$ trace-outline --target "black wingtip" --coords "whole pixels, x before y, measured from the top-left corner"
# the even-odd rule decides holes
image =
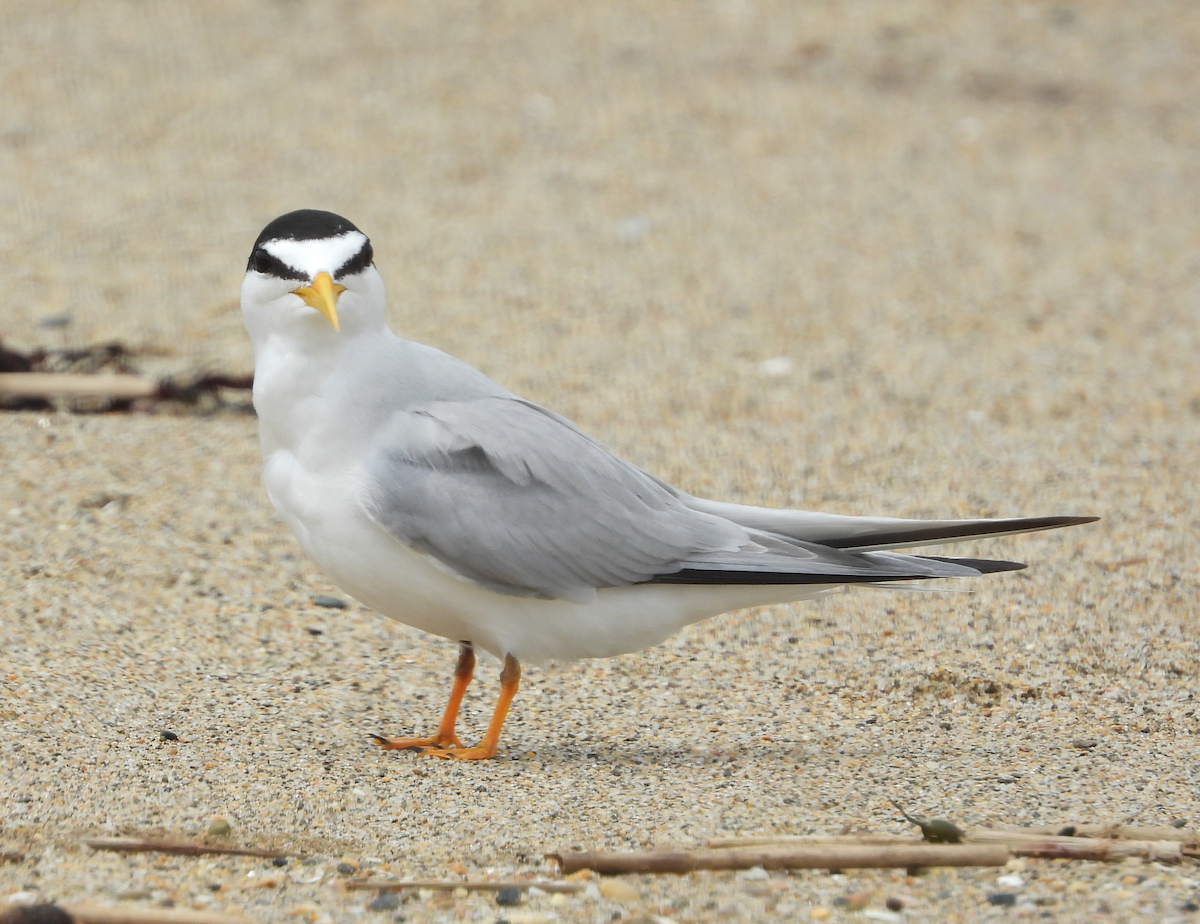
[[[890,573],[886,572],[840,573],[821,572],[817,573],[717,570],[684,568],[672,573],[658,575],[645,583],[723,585],[804,585],[808,584],[837,585],[890,583],[944,579],[954,577],[970,577],[970,574],[932,574],[921,571]],[[979,574],[985,574],[1021,570],[1027,567],[1025,563],[997,560],[926,556],[909,556],[912,558],[962,566],[973,569]]]
[[[923,528],[902,529],[894,533],[879,533],[864,537],[853,536],[830,540],[822,540],[821,544],[840,549],[881,548],[937,543],[960,539],[965,540],[986,537],[997,537],[1010,533],[1026,533],[1061,528],[1095,522],[1101,518],[1094,516],[1053,516],[1001,519],[982,521],[965,520],[960,523],[945,524]]]
[[[1028,567],[1026,563],[1000,560],[931,556],[913,556],[915,557],[940,562],[960,565],[975,569],[981,574],[986,574],[1024,570]]]

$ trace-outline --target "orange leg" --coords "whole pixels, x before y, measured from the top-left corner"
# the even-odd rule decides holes
[[[475,658],[473,647],[470,642],[461,642],[459,658],[456,666],[454,683],[449,700],[436,733],[431,737],[411,738],[390,738],[377,735],[370,735],[385,749],[440,748],[451,748],[462,749],[462,745],[455,733],[455,722],[466,690],[473,677]]]
[[[480,744],[472,748],[433,746],[424,748],[423,753],[429,756],[447,759],[468,760],[476,760],[492,758],[496,755],[500,733],[512,700],[518,689],[521,672],[519,662],[509,653],[505,658],[504,668],[501,673],[501,692],[494,713],[487,730]]]

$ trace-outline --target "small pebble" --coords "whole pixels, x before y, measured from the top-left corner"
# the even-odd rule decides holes
[[[863,917],[867,919],[885,922],[899,922],[903,920],[902,916],[893,912],[879,909],[868,909],[863,911]]]
[[[503,888],[496,893],[496,903],[503,907],[510,907],[519,905],[521,901],[521,890],[515,887]]]
[[[1008,875],[1003,875],[997,878],[997,885],[1009,888],[1020,888],[1025,885],[1025,881],[1019,874],[1010,874]]]
[[[817,921],[823,921],[828,920],[833,913],[829,907],[817,905],[813,907],[809,913],[810,919]]]
[[[899,912],[903,910],[904,906],[904,902],[896,896],[888,896],[885,902],[885,907],[889,910],[895,912]]]
[[[325,868],[319,866],[314,870],[308,870],[298,869],[293,871],[290,875],[292,881],[303,884],[309,884],[321,881],[324,877],[325,873]]]
[[[620,878],[603,878],[598,884],[598,890],[603,897],[612,901],[627,902],[635,902],[640,900],[640,892],[634,886]]]
[[[758,363],[758,370],[760,374],[766,377],[778,378],[787,376],[795,370],[795,363],[790,357],[780,356],[763,360]]]
[[[164,729],[160,731],[160,737],[162,740],[173,741],[178,741],[179,739],[178,735],[172,731]]]
[[[338,863],[335,867],[336,872],[343,875],[349,875],[355,872],[357,866],[351,862],[343,861]]]
[[[396,892],[392,891],[381,890],[367,906],[368,910],[380,912],[392,911],[398,908],[401,903],[400,897]]]
[[[1179,818],[1171,821],[1170,825],[1175,828],[1182,828],[1186,827],[1187,823],[1186,819]]]
[[[869,903],[870,898],[869,893],[863,891],[850,893],[839,899],[835,899],[835,903],[852,911],[859,911],[865,909]]]
[[[231,826],[228,821],[222,818],[216,818],[209,825],[206,832],[208,836],[219,837],[223,837],[228,836],[231,832]]]
[[[321,607],[339,609],[346,609],[347,603],[342,599],[328,595],[318,594],[320,595],[314,595],[310,598],[312,603]]]
[[[750,881],[755,881],[768,880],[770,877],[769,873],[761,866],[756,866],[745,870],[740,874],[740,878]]]
[[[1010,907],[1016,905],[1016,898],[1015,894],[1007,892],[999,892],[995,893],[989,893],[986,898],[988,903],[995,906]]]
[[[285,857],[276,857],[271,860],[272,865],[279,867],[286,867],[288,863],[288,859]]]
[[[1097,746],[1099,742],[1093,738],[1076,738],[1071,742],[1073,747],[1085,750],[1093,748]]]

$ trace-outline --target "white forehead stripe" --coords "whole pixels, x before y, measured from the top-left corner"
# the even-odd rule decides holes
[[[270,241],[262,245],[265,250],[295,270],[311,278],[321,271],[333,273],[358,254],[367,241],[367,237],[359,231],[350,231],[336,237],[314,240],[281,239]]]

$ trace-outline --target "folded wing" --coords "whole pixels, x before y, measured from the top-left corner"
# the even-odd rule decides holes
[[[614,455],[562,417],[511,395],[498,395],[463,401],[436,401],[397,413],[380,437],[368,471],[369,510],[378,523],[396,538],[433,556],[463,578],[500,592],[588,602],[600,588],[645,583],[776,584],[830,584],[882,582],[965,576],[1024,567],[1018,563],[901,555],[883,549],[1086,522],[1086,518],[986,521],[918,521],[846,517],[725,504],[689,497]]]

